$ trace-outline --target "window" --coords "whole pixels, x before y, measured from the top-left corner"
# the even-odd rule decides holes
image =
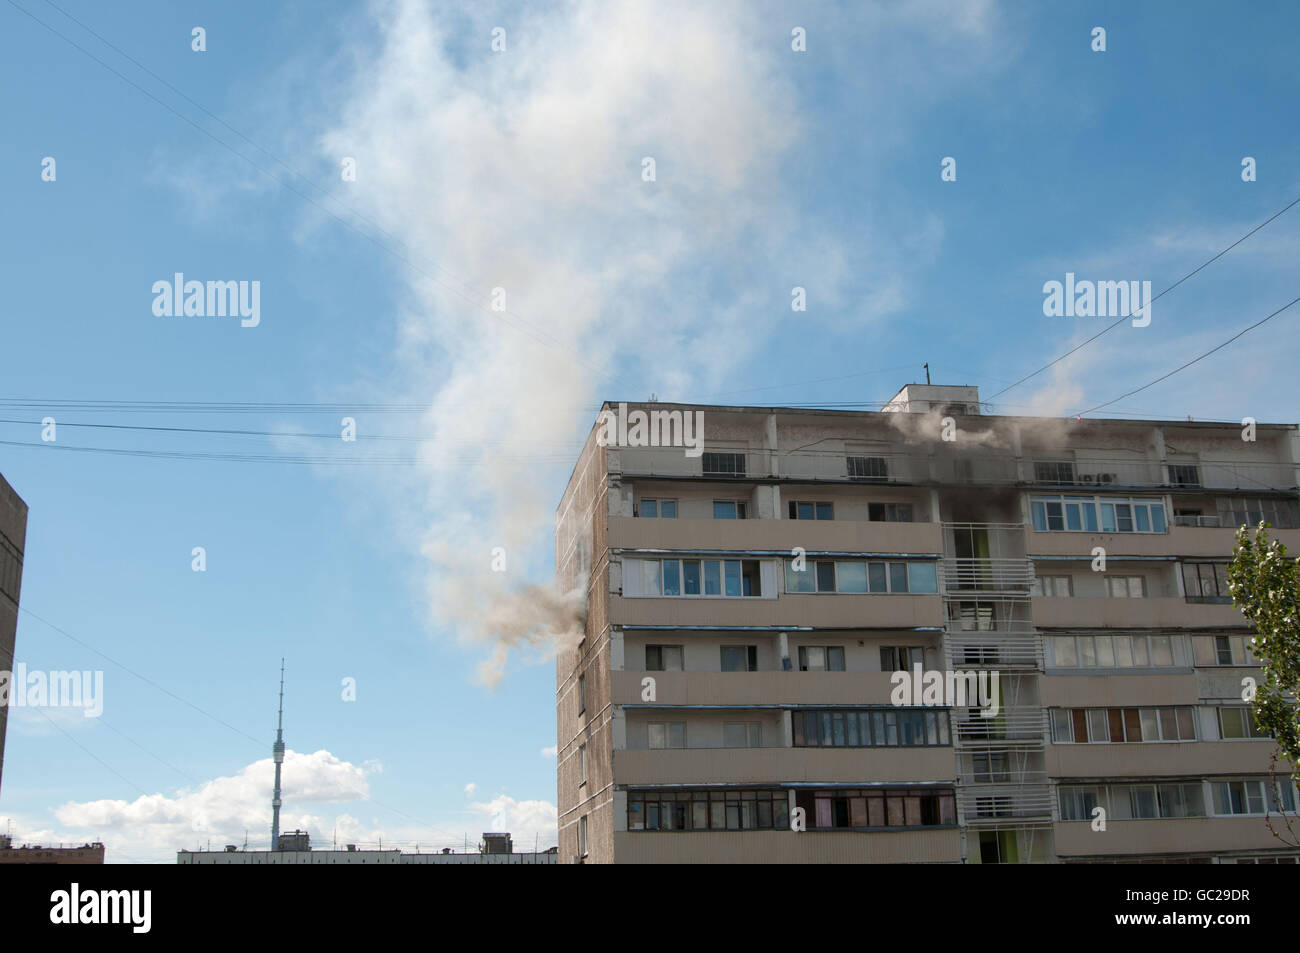
[[[882,482],[888,479],[888,463],[886,457],[872,456],[846,456],[847,475],[850,479]]]
[[[578,767],[579,786],[586,784],[588,779],[587,770],[587,760],[586,758],[587,746],[584,744],[579,746],[577,755]]]
[[[972,773],[976,782],[995,783],[1008,783],[1011,779],[1007,764],[1007,755],[1003,753],[977,753],[972,755]]]
[[[1090,821],[1095,807],[1105,808],[1109,820],[1206,817],[1203,787],[1200,782],[1189,783],[1125,784],[1096,786],[1092,785],[1061,785],[1058,790],[1061,821]]]
[[[1294,788],[1289,778],[1282,777],[1275,779],[1253,779],[1212,782],[1214,813],[1221,816],[1251,814],[1262,814],[1266,813],[1294,812],[1297,808]]]
[[[845,651],[843,646],[800,646],[798,651],[799,671],[845,671]]]
[[[1169,470],[1170,484],[1174,486],[1191,486],[1196,487],[1202,485],[1198,466],[1186,464],[1169,464]]]
[[[646,671],[683,671],[684,646],[678,645],[646,645]]]
[[[1168,741],[1195,741],[1196,737],[1194,709],[1190,707],[1136,708],[1051,709],[1051,719],[1054,743],[1130,743]]]
[[[955,825],[955,798],[952,790],[916,789],[874,789],[800,790],[796,792],[796,804],[805,810],[809,829],[861,829],[885,827],[895,828]]]
[[[1238,527],[1242,525],[1257,526],[1259,522],[1266,521],[1276,528],[1296,528],[1298,524],[1297,517],[1300,507],[1294,500],[1226,497],[1217,500],[1220,525]]]
[[[1140,598],[1146,596],[1145,579],[1141,576],[1108,576],[1106,579],[1108,595],[1113,598]]]
[[[628,810],[627,827],[630,831],[780,830],[789,830],[789,796],[783,789],[730,789],[679,791],[629,790],[627,798]]]
[[[913,503],[894,503],[874,502],[868,504],[868,517],[870,521],[882,521],[913,522]]]
[[[757,560],[699,559],[674,559],[654,560],[624,559],[624,595],[684,597],[685,596],[739,597],[760,596],[762,592],[760,567]]]
[[[920,666],[924,669],[924,646],[883,646],[880,648],[881,672],[912,671],[915,666]]]
[[[579,855],[584,858],[588,856],[588,819],[585,815],[579,818],[579,828],[578,832],[579,838]]]
[[[1049,666],[1064,668],[1139,668],[1182,667],[1188,663],[1182,659],[1185,650],[1176,647],[1174,637],[1166,635],[1108,635],[1051,636],[1044,639],[1050,653]]]
[[[585,674],[580,674],[578,680],[578,693],[579,715],[583,714],[586,710],[587,704],[586,681]]]
[[[1187,602],[1228,604],[1233,600],[1228,592],[1227,563],[1191,562],[1183,562],[1182,569],[1184,586]]]
[[[1033,526],[1036,531],[1043,532],[1162,533],[1166,531],[1165,510],[1161,500],[1112,497],[1036,496],[1031,497],[1031,513]]]
[[[1099,792],[1096,787],[1066,786],[1060,786],[1059,791],[1060,813],[1062,821],[1090,820],[1094,809],[1098,806]]]
[[[666,749],[682,749],[686,747],[686,723],[678,722],[676,723],[651,723],[647,724],[648,734],[648,747],[653,750]]]
[[[1075,483],[1074,466],[1072,462],[1056,461],[1052,462],[1034,462],[1035,482],[1046,484],[1063,484],[1070,485]]]
[[[797,501],[790,501],[788,505],[789,518],[803,520],[833,520],[833,505],[829,502]]]
[[[0,531],[0,593],[16,606],[18,601],[19,593],[19,586],[23,561],[22,552]]]
[[[713,501],[713,519],[746,519],[746,503],[735,501]]]
[[[677,518],[677,500],[641,499],[634,515],[643,518]]]
[[[1217,708],[1217,713],[1220,731],[1220,738],[1225,739],[1251,739],[1268,738],[1269,736],[1259,728],[1255,721],[1254,714],[1250,707],[1244,706],[1221,706]]]
[[[786,593],[836,592],[853,593],[937,593],[937,572],[935,562],[868,562],[845,560],[822,560],[806,563],[804,569],[795,569],[795,560],[786,560]]]
[[[1248,666],[1257,664],[1251,649],[1254,637],[1231,635],[1203,636],[1192,636],[1195,662],[1196,666]]]
[[[1036,576],[1031,586],[1031,594],[1036,596],[1057,597],[1067,597],[1073,595],[1072,582],[1072,577],[1068,575],[1050,575],[1048,576]]]
[[[724,723],[723,730],[723,746],[729,748],[754,748],[762,746],[761,735],[761,725],[757,722],[748,722],[744,723]]]
[[[703,457],[703,474],[711,475],[744,476],[746,472],[746,454],[739,452],[704,452]]]
[[[949,715],[946,709],[907,708],[833,709],[801,709],[792,712],[793,743],[795,747],[858,747],[945,746],[950,745]]]
[[[723,645],[721,649],[721,672],[753,672],[758,670],[757,659],[757,645]]]

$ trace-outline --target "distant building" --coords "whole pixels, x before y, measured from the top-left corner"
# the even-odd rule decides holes
[[[7,673],[13,670],[19,598],[28,507],[0,474],[0,672]],[[0,783],[3,778],[3,766],[8,705],[0,705]]]
[[[512,837],[509,833],[485,833],[483,835],[483,841],[481,852],[487,854],[509,854],[513,853]]]
[[[223,851],[179,851],[177,864],[242,865],[287,864],[470,864],[556,864],[558,855],[556,847],[542,852],[514,853],[510,834],[485,833],[482,849],[472,852],[403,853],[400,849],[360,850],[354,845],[347,845],[345,850],[310,850],[308,833],[297,831],[280,835],[278,850],[243,850],[228,844]],[[303,844],[302,849],[285,845],[289,844]]]
[[[78,847],[49,847],[24,845],[16,848],[12,846],[11,838],[7,835],[0,835],[0,864],[104,864],[105,848],[102,843],[96,842]]]
[[[276,848],[279,851],[310,851],[310,837],[307,831],[296,830],[279,835]]]

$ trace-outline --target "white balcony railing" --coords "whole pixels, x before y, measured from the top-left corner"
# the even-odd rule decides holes
[[[1030,592],[1034,579],[1034,570],[1032,562],[1025,558],[985,558],[945,557],[939,561],[942,590],[947,594],[985,591],[994,592]]]

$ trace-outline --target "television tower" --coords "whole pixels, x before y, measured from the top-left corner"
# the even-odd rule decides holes
[[[285,752],[282,729],[283,715],[284,667],[284,659],[282,658],[279,713],[276,739],[273,746],[273,757],[275,765],[275,777],[272,803],[273,811],[273,816],[271,838],[271,850],[275,851],[278,847],[280,809],[281,805],[281,770]]]

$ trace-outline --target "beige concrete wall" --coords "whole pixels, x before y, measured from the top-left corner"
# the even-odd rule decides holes
[[[1270,756],[1275,747],[1273,741],[1253,740],[1219,741],[1090,744],[1054,744],[1047,747],[1047,771],[1051,778],[1066,779],[1211,777],[1217,775],[1267,774],[1270,767]]]
[[[624,634],[624,668],[631,671],[645,669],[647,645],[682,645],[685,672],[721,672],[721,645],[752,644],[758,646],[759,671],[780,670],[779,633],[764,631],[742,633],[687,630],[678,632],[664,631],[627,630]],[[800,647],[819,646],[835,646],[844,649],[846,673],[880,672],[881,668],[881,646],[918,646],[926,649],[926,669],[941,668],[940,633],[907,631],[883,634],[872,633],[819,631],[814,633],[789,631],[787,638],[792,666],[798,670]]]
[[[811,552],[864,552],[937,554],[942,551],[941,526],[937,523],[911,523],[838,520],[822,521],[775,519],[719,520],[711,519],[651,519],[616,517],[610,520],[609,540],[612,548],[637,549],[751,551],[779,551],[788,553],[795,545]]]
[[[1235,529],[1220,528],[1180,527],[1174,526],[1165,534],[1116,533],[1094,534],[1071,532],[1037,532],[1028,526],[1025,533],[1028,552],[1032,555],[1074,555],[1090,559],[1092,548],[1098,546],[1105,548],[1108,559],[1126,556],[1162,556],[1204,557],[1226,559],[1231,557],[1235,543]],[[1300,530],[1273,530],[1270,534],[1281,540],[1291,551],[1300,543]]]
[[[890,672],[830,672],[764,671],[748,673],[722,672],[654,672],[614,671],[612,675],[613,699],[616,704],[641,704],[642,679],[648,676],[655,678],[656,703],[663,705],[721,704],[744,705],[769,704],[850,704],[891,705]]]
[[[11,590],[0,591],[0,670],[12,670],[14,664],[18,608],[20,597],[22,570],[28,512],[27,505],[0,475],[0,538],[0,548],[0,565],[9,568],[11,576],[13,564],[17,564],[17,585]],[[0,706],[0,784],[2,784],[8,706]]]
[[[619,785],[726,782],[765,784],[784,782],[810,782],[839,783],[949,781],[955,779],[955,760],[952,747],[912,748],[830,748],[681,749],[646,751],[620,750],[614,752],[615,778]]]
[[[827,628],[910,628],[922,626],[939,627],[943,626],[943,611],[940,597],[936,595],[783,594],[775,599],[663,597],[641,598],[610,597],[610,623],[620,625],[661,625],[692,626],[712,625],[749,626],[807,626]]]
[[[955,829],[941,829],[875,833],[762,831],[740,832],[621,832],[614,835],[616,859],[621,863],[961,863],[960,832]]]
[[[1058,598],[1036,597],[1032,600],[1034,621],[1039,628],[1069,628],[1078,629],[1107,627],[1137,629],[1146,628],[1238,628],[1249,626],[1243,616],[1231,605],[1190,603],[1180,598]]]
[[[1106,831],[1092,831],[1090,821],[1061,822],[1054,825],[1056,852],[1061,857],[1080,856],[1162,854],[1196,854],[1230,852],[1253,849],[1277,849],[1287,846],[1269,831],[1262,817],[1244,818],[1198,818],[1108,821]]]
[[[1171,705],[1196,705],[1199,700],[1197,677],[1193,673],[1180,674],[1044,675],[1040,680],[1044,707],[1080,708],[1129,707],[1149,707]]]
[[[603,451],[592,436],[588,439],[557,512],[556,547],[556,573],[558,585],[587,584],[588,600],[584,642],[572,650],[558,652],[556,667],[558,844],[560,863],[569,863],[579,852],[578,819],[588,817],[588,862],[610,862],[613,857],[612,760],[613,743],[609,677],[610,661],[608,613],[609,567],[607,546],[608,488]],[[578,748],[586,744],[587,783],[579,784]],[[579,714],[578,689],[580,674],[586,679],[586,711]]]

